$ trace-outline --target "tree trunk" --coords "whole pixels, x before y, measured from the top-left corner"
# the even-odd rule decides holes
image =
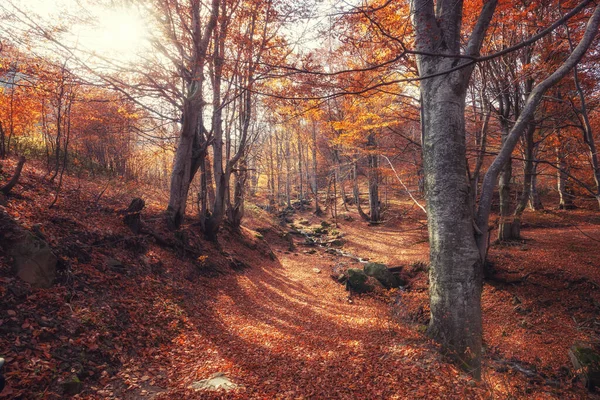
[[[511,233],[511,239],[516,240],[521,239],[520,231],[521,227],[521,217],[529,201],[530,197],[533,173],[534,159],[534,135],[536,127],[533,122],[529,124],[524,136],[524,140],[525,152],[524,150],[525,159],[523,163],[524,176],[523,181],[522,192],[514,212],[514,218]]]
[[[234,229],[239,229],[244,215],[244,198],[247,176],[247,164],[245,158],[241,158],[239,165],[239,169],[234,173],[235,181],[233,203],[228,209],[228,219]]]
[[[530,209],[534,211],[543,210],[544,208],[541,200],[539,194],[537,186],[537,170],[539,163],[534,160],[533,165],[531,177],[531,189],[529,205]]]
[[[511,188],[510,184],[512,177],[512,159],[509,159],[504,166],[499,178],[499,210],[500,218],[498,236],[498,240],[505,241],[513,239],[512,232],[513,218],[511,214]],[[502,135],[502,143],[504,144],[508,136],[510,129],[508,122],[508,116],[502,115],[501,117]]]
[[[575,208],[573,201],[572,191],[569,185],[568,172],[568,165],[566,161],[562,155],[559,147],[556,147],[557,167],[557,187],[559,195],[559,209],[564,210],[570,210]]]
[[[290,141],[289,135],[284,138],[285,142],[285,154],[286,176],[285,188],[286,194],[286,200],[287,206],[290,210],[292,208],[291,201],[291,158],[290,145],[289,141]]]
[[[301,206],[302,207],[303,207],[303,203],[302,202],[304,198],[303,178],[302,161],[302,143],[299,137],[297,142],[298,156],[298,167],[299,189],[299,198]]]
[[[316,130],[316,126],[313,121],[312,132],[312,156],[313,160],[312,161],[313,165],[312,178],[312,190],[315,197],[314,202],[315,200],[315,214],[318,216],[322,215],[322,211],[319,204],[318,187],[318,180],[317,171],[318,173],[317,166],[318,168],[317,161],[317,149]]]
[[[171,180],[169,201],[166,213],[168,227],[173,230],[179,228],[184,219],[189,188],[193,176],[191,176],[193,159],[192,161],[192,156],[195,138],[197,132],[200,108],[195,102],[186,100],[184,104],[184,109],[183,122],[180,134],[179,142],[176,150],[173,170],[171,176]]]
[[[476,377],[480,376],[482,326],[481,315],[482,266],[474,232],[473,211],[469,206],[469,183],[467,179],[464,111],[465,107],[466,82],[458,79],[457,74],[421,81],[421,93],[423,101],[425,134],[423,146],[423,154],[430,250],[430,297],[431,317],[428,333],[456,358],[459,363]],[[431,70],[429,63],[422,62],[420,70]]]
[[[369,200],[370,210],[369,217],[371,224],[380,221],[380,211],[379,188],[379,178],[378,159],[378,155],[374,153],[376,147],[375,134],[371,133],[368,137],[367,149],[369,152],[368,158],[369,170],[368,179],[369,177]]]
[[[579,80],[578,68],[576,65],[573,69],[574,82],[580,102],[580,109],[576,110],[576,113],[581,116],[580,120],[583,132],[584,143],[587,145],[589,153],[592,170],[596,187],[596,191],[595,195],[600,207],[600,164],[598,158],[597,150],[593,131],[589,116],[588,108],[584,93]],[[570,34],[568,26],[566,24],[567,36],[571,51],[573,51],[574,46]]]

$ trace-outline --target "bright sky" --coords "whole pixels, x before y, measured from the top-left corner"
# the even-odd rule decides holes
[[[77,18],[85,19],[87,23],[78,23],[68,22],[69,34],[65,37],[71,44],[76,43],[79,48],[89,51],[93,51],[102,56],[115,57],[122,59],[133,59],[136,54],[147,48],[148,31],[144,20],[134,7],[110,7],[99,5],[92,5],[86,4],[83,8],[81,2],[73,0],[12,0],[16,6],[25,11],[31,11],[36,14],[42,19],[54,22],[63,22],[66,15],[71,15]]]

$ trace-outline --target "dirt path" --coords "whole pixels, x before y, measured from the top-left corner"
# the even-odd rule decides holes
[[[443,392],[445,397],[454,398],[477,397],[478,393],[456,369],[439,361],[439,356],[417,331],[391,321],[388,306],[380,301],[365,297],[349,302],[347,291],[329,277],[330,259],[320,249],[317,254],[285,253],[284,243],[274,244],[277,261],[249,260],[255,268],[220,281],[207,294],[205,303],[190,301],[184,305],[187,314],[201,317],[191,319],[188,334],[178,338],[180,353],[170,355],[176,359],[177,370],[171,373],[169,386],[186,387],[194,381],[206,378],[217,372],[224,372],[246,388],[237,394],[241,398],[436,398]],[[198,392],[196,396],[209,398],[217,395]],[[175,395],[176,391],[170,391],[164,398]]]

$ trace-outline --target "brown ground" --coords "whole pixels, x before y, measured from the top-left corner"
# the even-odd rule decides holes
[[[165,248],[146,235],[132,235],[115,212],[139,194],[150,200],[143,219],[162,236],[176,239],[163,229],[160,214],[163,199],[139,185],[113,181],[96,205],[94,200],[106,184],[70,177],[56,208],[47,210],[53,187],[42,182],[43,172],[29,163],[21,183],[4,208],[24,226],[38,224],[63,261],[62,271],[54,288],[34,291],[14,278],[6,260],[0,260],[0,355],[7,357],[6,374],[9,384],[0,398],[65,398],[59,383],[77,373],[84,386],[79,398],[316,398],[372,399],[382,398],[587,398],[581,383],[572,377],[566,351],[575,340],[597,340],[599,331],[600,281],[595,238],[600,239],[600,218],[597,213],[584,210],[528,214],[524,235],[528,240],[513,246],[494,246],[489,257],[498,271],[496,279],[485,284],[483,300],[486,354],[484,379],[477,384],[446,361],[423,333],[427,315],[427,276],[413,268],[427,260],[427,235],[419,210],[408,203],[393,204],[386,224],[370,227],[351,212],[354,221],[339,220],[338,231],[345,236],[345,251],[393,266],[402,265],[412,278],[408,292],[391,291],[373,296],[352,296],[329,277],[330,267],[347,259],[325,253],[323,247],[308,255],[297,236],[294,252],[282,235],[290,229],[255,207],[249,207],[247,226],[240,234],[224,231],[218,247],[201,239],[192,225],[185,228],[187,247]],[[189,385],[221,371],[244,387],[226,395],[192,391]],[[317,226],[326,218],[316,218],[309,211],[293,216]],[[114,271],[107,267],[106,258],[117,258],[124,263],[125,271]]]

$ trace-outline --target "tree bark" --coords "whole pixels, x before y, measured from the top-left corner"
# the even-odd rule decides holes
[[[538,174],[537,170],[539,163],[534,160],[533,165],[531,179],[531,190],[529,206],[531,210],[536,211],[544,209],[543,204],[539,195],[537,184],[537,174]]]
[[[512,159],[509,159],[505,164],[499,178],[499,210],[500,218],[498,236],[498,240],[502,241],[511,240],[512,238],[512,231],[513,219],[511,215],[511,187],[510,183],[512,178]],[[504,144],[510,131],[510,128],[508,124],[508,116],[503,115],[501,116],[502,138],[502,143]]]
[[[369,172],[368,176],[369,180],[369,207],[370,205],[369,220],[372,224],[380,221],[380,211],[379,188],[379,179],[378,156],[375,152],[376,147],[375,134],[371,133],[368,137],[367,150],[369,152],[368,156]]]
[[[482,263],[475,238],[475,234],[466,161],[465,112],[465,99],[473,67],[467,67],[447,73],[440,73],[452,70],[461,60],[451,56],[460,53],[461,43],[462,2],[457,3],[451,0],[439,0],[435,3],[431,0],[412,0],[411,7],[416,34],[416,49],[424,54],[417,57],[417,64],[420,76],[429,78],[421,81],[420,90],[422,105],[423,157],[430,250],[430,298],[431,318],[427,333],[476,378],[480,377],[481,361],[482,325],[481,318]],[[498,1],[492,0],[485,2],[465,51],[468,56],[477,56]]]
[[[315,214],[318,216],[322,215],[322,211],[319,204],[318,187],[318,177],[317,173],[318,169],[317,158],[317,147],[316,130],[316,126],[313,121],[312,128],[312,174],[312,190],[314,195],[315,209]]]
[[[167,226],[171,229],[178,229],[184,219],[189,189],[194,174],[200,166],[193,158],[194,143],[200,144],[198,135],[204,135],[204,128],[201,123],[203,110],[205,103],[203,97],[203,90],[205,58],[213,31],[216,26],[219,13],[220,0],[212,0],[210,16],[203,30],[201,29],[200,8],[200,2],[192,2],[191,13],[191,32],[193,43],[193,69],[186,83],[186,96],[183,102],[182,124],[179,141],[176,151],[174,164],[171,176],[169,202],[166,212]]]

